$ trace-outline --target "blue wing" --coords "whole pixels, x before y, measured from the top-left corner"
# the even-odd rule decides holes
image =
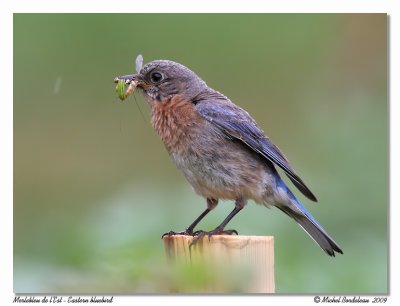
[[[317,201],[315,196],[296,173],[289,163],[287,159],[279,149],[270,140],[257,125],[254,119],[245,111],[216,92],[216,97],[203,100],[197,100],[195,104],[195,108],[202,117],[218,127],[228,136],[238,139],[254,151],[260,154],[265,158],[279,166],[285,173],[297,188],[308,198],[313,201]]]

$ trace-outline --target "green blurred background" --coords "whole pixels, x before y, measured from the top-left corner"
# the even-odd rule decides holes
[[[251,113],[267,134],[283,151],[318,198],[320,203],[313,204],[297,192],[299,198],[344,250],[344,255],[330,258],[291,220],[276,209],[268,210],[251,202],[229,225],[244,235],[275,235],[276,292],[281,293],[339,293],[382,294],[388,291],[388,119],[387,86],[387,16],[383,14],[14,14],[14,292],[131,293],[168,292],[172,287],[192,283],[186,290],[192,289],[199,272],[182,271],[173,276],[167,268],[161,234],[171,229],[182,230],[205,208],[205,201],[197,196],[169,159],[161,141],[149,124],[149,109],[140,94],[123,104],[116,99],[114,76],[134,73],[134,58],[143,53],[145,63],[155,59],[171,59],[190,67],[212,87],[220,91]],[[199,226],[207,231],[213,228],[233,209],[233,202],[223,202]]]

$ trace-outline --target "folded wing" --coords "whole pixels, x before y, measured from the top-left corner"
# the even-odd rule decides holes
[[[314,195],[305,184],[290,165],[289,162],[277,146],[276,147],[257,125],[254,119],[245,111],[234,104],[223,99],[217,99],[203,100],[196,101],[195,107],[200,115],[205,119],[220,128],[227,136],[235,138],[241,141],[250,148],[281,168],[297,188],[308,198],[313,201],[318,201]]]

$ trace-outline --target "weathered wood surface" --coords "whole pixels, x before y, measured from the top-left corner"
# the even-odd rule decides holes
[[[163,239],[168,260],[172,264],[188,265],[203,262],[216,276],[217,284],[210,283],[204,288],[198,288],[197,292],[212,293],[229,293],[227,292],[222,292],[226,287],[220,283],[224,278],[219,277],[221,273],[228,275],[227,271],[240,271],[241,267],[245,273],[237,273],[228,276],[239,278],[238,283],[242,284],[240,290],[241,293],[275,293],[274,270],[274,240],[272,236],[243,236],[217,235],[210,238],[206,236],[201,239],[195,244],[190,245],[194,238],[190,236],[176,235],[171,237],[165,236]],[[231,279],[226,279],[227,282],[235,281]],[[174,288],[179,292],[179,288]]]

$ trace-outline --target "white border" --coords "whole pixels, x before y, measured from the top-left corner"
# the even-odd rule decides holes
[[[107,13],[116,12],[120,13],[135,12],[139,13],[154,12],[172,13],[173,12],[185,13],[190,12],[224,12],[228,13],[261,12],[284,13],[290,12],[299,13],[303,13],[312,12],[317,13],[326,12],[330,13],[349,12],[374,13],[394,12],[398,5],[396,5],[396,0],[352,0],[340,1],[292,0],[269,1],[249,0],[244,1],[222,0],[217,1],[213,0],[191,1],[173,0],[163,1],[165,0],[140,1],[134,0],[121,2],[103,1],[60,1],[38,0],[34,1],[24,0],[14,0],[4,4],[6,11],[22,13],[26,12],[35,13],[60,12],[78,12]]]
[[[306,1],[294,0],[269,1],[253,0],[240,1],[228,0],[215,1],[207,0],[191,2],[182,0],[118,1],[81,1],[77,2],[69,1],[15,0],[17,1],[0,1],[1,54],[0,59],[1,86],[0,133],[1,149],[0,170],[0,193],[2,200],[2,213],[0,213],[1,253],[0,268],[2,281],[0,287],[0,305],[11,305],[13,297],[12,236],[12,202],[13,198],[12,189],[12,146],[13,142],[12,127],[12,104],[13,68],[12,45],[13,34],[12,28],[14,12],[90,12],[94,13],[125,12],[246,12],[291,12],[296,13],[305,12],[348,13],[352,12],[373,13],[388,13],[390,17],[390,95],[390,153],[392,157],[390,167],[391,192],[390,197],[391,204],[390,214],[391,234],[390,249],[391,253],[390,280],[390,295],[386,306],[400,303],[399,294],[399,260],[400,256],[398,239],[393,239],[399,232],[400,200],[398,191],[399,177],[399,122],[395,120],[399,117],[399,88],[400,80],[399,76],[400,36],[400,13],[398,1],[394,0],[378,1],[367,0],[359,1],[355,0],[337,1],[324,1],[310,0]],[[272,297],[258,296],[240,297],[220,296],[198,297],[188,296],[176,297],[154,296],[116,296],[114,305],[131,305],[135,303],[139,305],[153,304],[172,305],[202,305],[212,303],[222,303],[233,306],[237,303],[250,302],[254,305],[277,304],[289,304],[304,305],[315,304],[312,296],[288,297],[276,296]]]

